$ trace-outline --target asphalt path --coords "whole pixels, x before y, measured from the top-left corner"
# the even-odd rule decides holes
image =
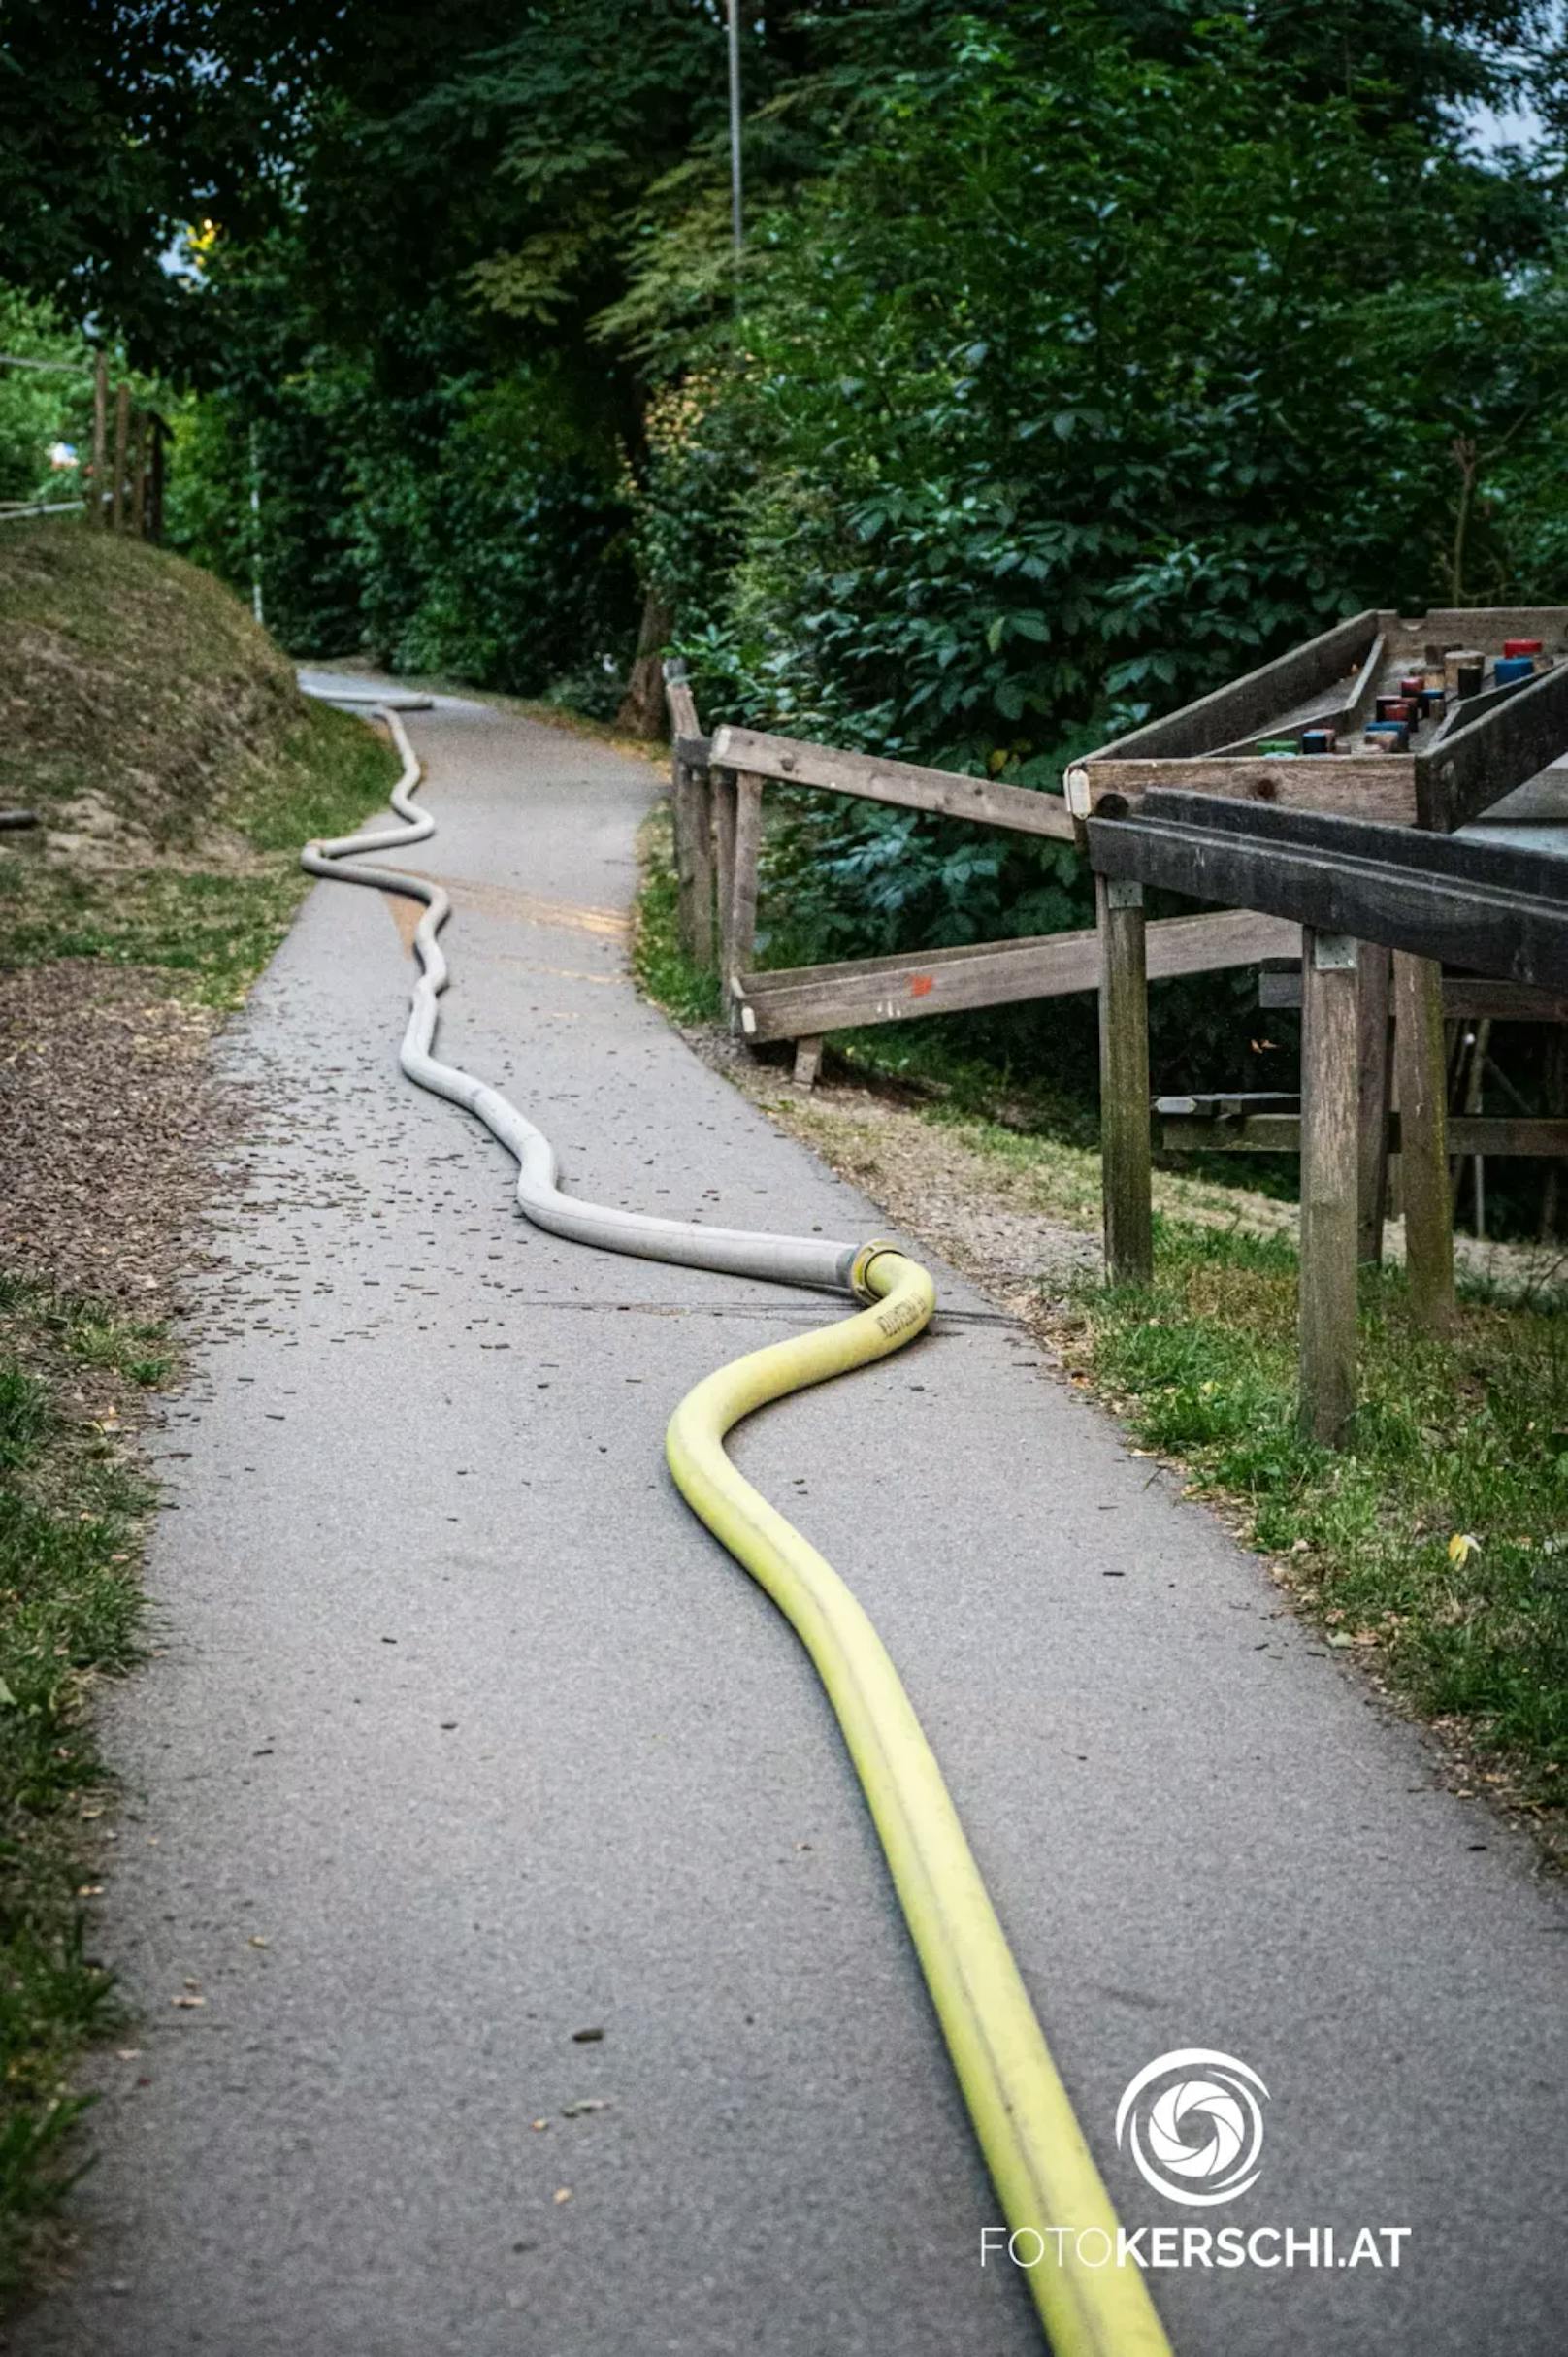
[[[110,1702],[108,1739],[129,1789],[97,1934],[141,2019],[99,2066],[101,2160],[77,2196],[78,2260],[9,2342],[29,2357],[1008,2357],[1040,2346],[1018,2272],[979,2254],[997,2217],[836,1727],[791,1630],[682,1506],[662,1466],[662,1429],[677,1397],[719,1361],[828,1313],[808,1295],[588,1253],[527,1228],[511,1207],[508,1160],[474,1123],[400,1079],[408,912],[360,889],[321,884],[221,1049],[250,1109],[191,1317],[192,1372],[154,1441],[169,1490],[149,1563],[161,1657]],[[1061,1379],[1017,1327],[951,1316],[898,1358],[770,1411],[736,1439],[738,1460],[844,1573],[877,1621],[930,1732],[1090,2140],[1128,2227],[1258,2231],[1256,2265],[1170,2267],[1153,2280],[1178,2352],[1546,2356],[1564,2345],[1564,1913],[1520,1841],[1447,1784],[1434,1751],[1284,1610],[1262,1568]],[[886,1231],[879,1215],[694,1057],[627,977],[636,829],[659,788],[647,765],[473,702],[409,716],[441,832],[407,859],[453,890],[445,1052],[511,1094],[557,1141],[568,1186],[655,1213],[858,1237]],[[1152,2058],[1191,2047],[1235,2056],[1268,2086],[1258,2181],[1229,2205],[1184,2208],[1145,2184],[1112,2133],[1122,2088]],[[1341,2260],[1360,2228],[1408,2228],[1397,2266],[1287,2264],[1268,2231],[1333,2227]],[[949,1309],[986,1306],[938,1265]]]

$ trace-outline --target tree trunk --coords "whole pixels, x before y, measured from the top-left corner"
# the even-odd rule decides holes
[[[617,715],[617,726],[626,733],[661,741],[667,735],[662,657],[674,621],[670,607],[659,594],[651,590],[646,593],[635,659],[628,686]]]

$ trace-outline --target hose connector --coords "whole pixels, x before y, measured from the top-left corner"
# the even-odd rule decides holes
[[[886,1239],[877,1239],[862,1245],[855,1254],[849,1276],[850,1289],[855,1297],[863,1303],[869,1304],[881,1298],[885,1289],[871,1283],[869,1273],[872,1263],[878,1257],[890,1254],[904,1258],[901,1246]]]

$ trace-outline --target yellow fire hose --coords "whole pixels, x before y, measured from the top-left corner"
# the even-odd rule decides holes
[[[474,1113],[518,1160],[517,1203],[535,1224],[596,1248],[850,1293],[868,1306],[842,1322],[750,1354],[704,1378],[677,1407],[667,1433],[672,1476],[693,1510],[771,1596],[805,1643],[835,1711],[875,1822],[966,2104],[1010,2228],[1039,2237],[1039,2257],[1025,2245],[1028,2279],[1056,2357],[1171,2357],[1138,2265],[1118,2265],[1118,2222],[1053,2061],[934,1758],[892,1662],[865,1612],[830,1565],[731,1465],[722,1443],[735,1424],[766,1403],[887,1356],[922,1332],[935,1308],[931,1277],[892,1246],[773,1236],[655,1218],[567,1195],[550,1142],[500,1091],[433,1054],[447,969],[437,936],[451,904],[440,885],[365,860],[363,853],[405,848],[435,833],[435,821],[410,798],[422,769],[395,711],[376,695],[405,765],[390,800],[400,826],[306,846],[301,863],[311,872],[424,901],[413,944],[420,967],[399,1061],[409,1079]],[[1085,2261],[1081,2242],[1098,2235],[1106,2257]]]
[[[854,1290],[874,1304],[844,1322],[758,1350],[709,1374],[678,1405],[667,1430],[667,1455],[674,1480],[696,1514],[772,1597],[807,1648],[835,1712],[869,1806],[970,2116],[1010,2228],[1039,2233],[1039,2259],[1027,2275],[1057,2357],[1169,2357],[1169,2345],[1137,2265],[1115,2265],[1118,2220],[1071,2108],[929,1743],[886,1649],[852,1592],[822,1556],[734,1467],[722,1447],[726,1433],[757,1408],[897,1351],[925,1328],[935,1307],[930,1275],[891,1246],[871,1244],[856,1260]],[[1080,2238],[1088,2228],[1103,2231],[1107,2261],[1092,2266],[1079,2259]],[[1063,2227],[1060,2258],[1046,2230]]]

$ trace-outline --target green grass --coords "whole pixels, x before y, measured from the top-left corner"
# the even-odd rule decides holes
[[[94,1680],[123,1673],[136,1658],[143,1607],[136,1573],[139,1523],[151,1492],[125,1460],[115,1429],[127,1388],[158,1383],[168,1370],[169,1353],[158,1329],[13,1280],[0,1279],[0,2293],[16,2289],[46,2222],[80,2171],[81,2151],[70,2134],[84,2108],[68,2083],[79,2051],[114,2024],[114,1981],[90,1953],[82,1904],[94,1865],[93,1821],[107,1803],[107,1779],[84,1706]]]
[[[636,910],[633,966],[637,986],[679,1024],[692,1025],[718,1021],[722,1011],[722,996],[718,974],[696,966],[680,947],[678,929],[678,887],[672,864],[671,824],[668,806],[661,804],[644,823],[638,839],[643,874]]]
[[[1394,1690],[1459,1739],[1489,1780],[1531,1807],[1548,1808],[1568,1800],[1568,1326],[1557,1303],[1529,1307],[1464,1298],[1455,1334],[1438,1341],[1412,1328],[1400,1275],[1364,1275],[1360,1341],[1361,1400],[1346,1449],[1335,1454],[1304,1441],[1295,1430],[1297,1260],[1291,1241],[1158,1223],[1155,1286],[1146,1293],[1085,1288],[1079,1303],[1094,1375],[1147,1445],[1183,1462],[1194,1490],[1239,1501],[1248,1536],[1281,1561],[1303,1608],[1326,1628],[1330,1645],[1366,1651]]]

